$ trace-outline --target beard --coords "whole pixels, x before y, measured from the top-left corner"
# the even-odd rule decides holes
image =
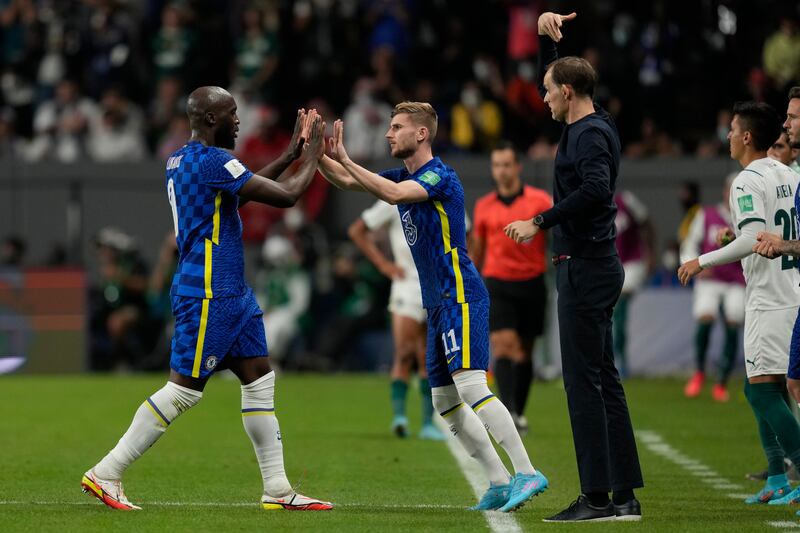
[[[412,156],[413,156],[416,151],[416,148],[398,148],[392,153],[392,157],[403,160]]]
[[[214,137],[215,142],[215,146],[225,149],[231,149],[235,148],[235,137],[233,127],[229,128],[221,128],[216,131]]]

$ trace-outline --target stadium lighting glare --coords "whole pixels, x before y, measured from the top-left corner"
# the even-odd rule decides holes
[[[718,27],[720,32],[725,35],[735,35],[737,28],[737,16],[733,11],[724,5],[720,5],[717,10],[718,14]]]

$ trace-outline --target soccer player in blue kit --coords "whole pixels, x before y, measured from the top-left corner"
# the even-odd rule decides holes
[[[404,167],[376,174],[354,163],[348,156],[343,143],[343,122],[336,121],[330,144],[331,156],[323,155],[319,167],[326,179],[339,188],[366,191],[391,204],[397,205],[406,238],[420,276],[423,304],[428,313],[428,330],[426,360],[434,407],[449,424],[452,433],[470,455],[480,462],[491,485],[473,510],[514,511],[549,486],[546,477],[534,469],[508,410],[491,392],[487,385],[486,373],[489,358],[488,293],[466,250],[464,190],[454,170],[432,155],[431,143],[436,134],[437,116],[430,103],[404,102],[395,107],[387,137],[393,157],[404,160]],[[492,445],[487,430],[507,453],[514,467],[515,475],[511,476]]]
[[[281,435],[274,404],[275,375],[270,366],[261,311],[250,288],[245,284],[241,221],[238,214],[239,202],[252,200],[279,207],[293,206],[311,182],[324,149],[324,124],[315,111],[299,111],[293,136],[285,153],[255,175],[224,149],[233,149],[239,122],[235,99],[221,87],[200,87],[191,93],[186,106],[192,132],[191,139],[168,159],[166,166],[166,189],[172,211],[179,254],[179,262],[171,290],[175,327],[172,343],[171,370],[167,384],[141,404],[129,428],[114,448],[82,477],[81,488],[112,508],[123,510],[141,509],[126,498],[121,481],[124,471],[154,444],[176,418],[199,402],[206,382],[216,369],[229,368],[241,380],[241,410],[244,427],[252,442],[262,474],[264,489],[261,504],[264,509],[311,510],[331,510],[332,504],[296,493],[288,482],[284,469]]]

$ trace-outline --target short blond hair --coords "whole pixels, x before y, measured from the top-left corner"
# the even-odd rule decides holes
[[[391,115],[392,118],[399,114],[408,114],[413,122],[418,125],[426,127],[429,132],[429,142],[432,142],[436,135],[438,126],[438,117],[436,112],[430,104],[425,102],[417,102],[405,101],[396,105]]]

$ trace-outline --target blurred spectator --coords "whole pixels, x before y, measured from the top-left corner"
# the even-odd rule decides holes
[[[281,126],[279,113],[274,107],[263,105],[258,107],[254,123],[258,125],[256,131],[245,139],[237,153],[247,167],[256,172],[277,158],[286,148],[292,135]],[[283,210],[256,202],[250,202],[240,208],[240,213],[243,223],[243,241],[248,244],[261,244],[269,232],[272,225],[281,218]]]
[[[174,233],[171,229],[164,237],[161,243],[156,262],[149,276],[146,291],[147,310],[141,322],[138,332],[144,340],[142,348],[143,356],[138,363],[138,368],[149,371],[168,369],[171,352],[171,342],[174,325],[170,295],[173,277],[177,266],[178,258],[178,250]]]
[[[185,97],[180,79],[176,77],[164,77],[157,81],[156,95],[150,105],[148,112],[147,135],[148,145],[152,148],[159,146],[164,136],[170,134],[169,129],[173,127],[175,117],[185,117]]]
[[[788,133],[784,131],[780,135],[778,139],[767,151],[767,156],[778,161],[788,166],[800,174],[800,166],[797,161],[798,155],[800,155],[800,149],[791,147],[789,140]]]
[[[97,113],[95,104],[80,94],[77,83],[70,79],[65,79],[57,85],[54,99],[43,103],[38,109],[34,118],[34,130],[36,135],[27,152],[27,159],[36,161],[48,157],[52,157],[61,162],[76,162],[85,152],[84,144],[90,121]]]
[[[93,160],[101,162],[137,161],[143,159],[146,153],[143,118],[141,111],[117,89],[109,89],[103,95],[99,109],[90,120],[87,144],[87,150]]]
[[[133,47],[132,38],[135,33],[135,23],[121,3],[116,0],[95,0],[91,5],[91,9],[88,13],[88,19],[81,38],[85,47],[86,87],[88,95],[98,99],[104,91],[113,85],[133,83]]]
[[[473,80],[465,84],[461,92],[460,101],[453,106],[451,114],[451,139],[454,145],[466,151],[488,151],[500,139],[503,124],[501,112],[499,106],[493,101],[484,99],[479,87]]]
[[[675,270],[680,266],[677,262],[678,260],[680,243],[683,241],[688,233],[690,226],[695,216],[701,207],[700,191],[698,183],[693,181],[685,181],[680,184],[677,195],[683,213],[683,217],[678,229],[678,235]]]
[[[100,230],[95,240],[97,265],[100,278],[90,291],[90,357],[89,366],[91,370],[108,371],[124,365],[130,368],[137,368],[143,357],[151,350],[144,344],[145,338],[140,335],[140,328],[146,321],[148,308],[146,294],[148,282],[146,266],[132,237],[116,228],[107,227]]]
[[[696,150],[695,155],[699,157],[714,157],[727,154],[729,149],[728,134],[732,117],[729,109],[720,109],[717,114],[717,121],[716,128],[712,136],[700,141]]]
[[[341,243],[334,253],[333,270],[332,310],[320,328],[314,327],[319,333],[316,346],[312,348],[313,352],[298,362],[302,365],[309,365],[316,368],[355,369],[360,368],[360,362],[352,359],[357,355],[354,350],[358,336],[372,330],[386,328],[388,319],[385,307],[388,300],[389,282],[367,260],[360,256],[356,248],[351,243]]]
[[[0,0],[0,64],[22,65],[27,61],[34,59],[31,55],[31,49],[38,44],[36,32],[37,20],[37,9],[33,0]]]
[[[367,0],[366,5],[366,25],[371,28],[371,34],[369,38],[370,54],[382,49],[389,50],[394,57],[404,58],[408,49],[408,25],[410,21],[409,9],[412,3],[408,0]]]
[[[519,1],[508,2],[508,29],[507,50],[509,58],[516,61],[524,61],[536,56],[538,52],[538,33],[537,20],[542,11],[539,6],[539,2]]]
[[[527,156],[534,160],[553,160],[556,155],[558,147],[557,143],[550,142],[546,136],[543,135],[538,137],[534,143],[527,149]]]
[[[763,50],[763,58],[764,70],[772,79],[778,89],[782,90],[789,85],[800,80],[800,34],[798,34],[796,22],[792,18],[784,17],[780,20],[779,29],[766,40]]]
[[[5,237],[0,245],[0,374],[10,373],[21,367],[26,361],[29,337],[30,324],[25,315],[25,309],[23,304],[24,276],[22,266],[27,246],[24,240],[17,236],[11,235]]]
[[[156,155],[160,160],[164,161],[174,152],[185,144],[189,139],[191,135],[191,131],[187,115],[178,115],[173,118],[166,133],[161,139],[156,150]]]
[[[522,146],[527,144],[537,137],[537,133],[548,127],[549,121],[549,111],[538,91],[535,76],[536,65],[531,61],[525,60],[517,64],[506,87],[505,99],[509,112],[507,118],[509,137],[514,143]]]
[[[264,320],[270,355],[280,362],[286,358],[293,343],[298,339],[298,335],[309,326],[307,315],[311,299],[311,278],[308,272],[302,269],[300,255],[290,240],[280,235],[272,235],[265,240],[262,250],[262,257],[265,267],[258,273],[256,294],[259,304],[264,312]]]
[[[23,140],[17,136],[14,127],[14,112],[10,107],[0,108],[0,159],[16,157],[23,155]]]
[[[237,87],[254,92],[269,101],[275,99],[275,89],[271,82],[278,66],[280,51],[278,30],[280,21],[277,4],[269,3],[263,11],[252,5],[243,11],[241,36],[236,43],[233,78],[233,84]]]
[[[383,158],[389,155],[388,144],[385,137],[389,127],[392,107],[385,103],[376,100],[374,81],[370,78],[361,78],[355,84],[353,94],[353,101],[342,116],[347,127],[345,131],[345,138],[350,156],[357,160],[366,160]]]
[[[10,235],[4,239],[0,248],[0,267],[9,267],[18,268],[22,266],[27,246],[25,242],[20,236]]]
[[[637,158],[659,156],[677,156],[681,154],[682,150],[680,144],[674,140],[665,132],[658,127],[653,118],[649,117],[645,117],[642,122],[640,139],[634,143],[630,143],[625,150],[625,156],[633,158]]]
[[[156,70],[156,78],[175,76],[185,80],[190,75],[189,71],[191,55],[195,45],[196,37],[193,31],[186,26],[186,14],[178,3],[169,3],[162,9],[161,20],[161,25],[152,40],[152,60]]]
[[[278,157],[286,148],[292,135],[282,127],[280,114],[278,110],[271,106],[263,105],[258,107],[254,121],[257,127],[254,133],[245,137],[236,153],[248,167],[256,172]]]
[[[404,101],[405,97],[401,85],[401,81],[397,78],[403,78],[398,73],[395,55],[395,51],[390,47],[385,45],[373,50],[371,58],[372,74],[375,81],[375,91],[378,98],[385,101],[394,102]]]

